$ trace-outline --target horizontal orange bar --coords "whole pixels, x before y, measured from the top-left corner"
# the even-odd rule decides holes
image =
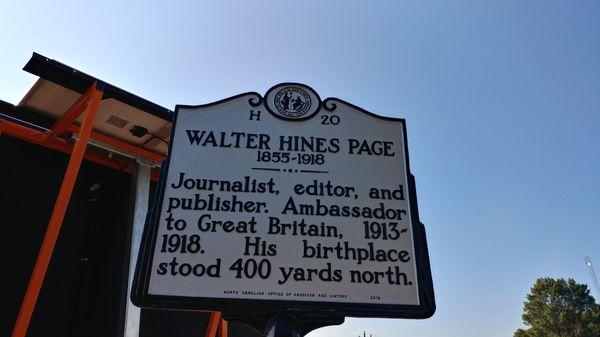
[[[91,138],[101,141],[108,144],[128,151],[158,162],[164,161],[165,157],[159,154],[125,142],[96,132],[92,131]],[[73,132],[79,132],[79,127],[75,125],[70,125],[66,127],[66,130]]]
[[[0,135],[4,134],[57,151],[68,154],[72,153],[73,145],[61,138],[55,136],[49,132],[44,132],[32,129],[22,125],[6,120],[0,119]],[[109,158],[107,156],[91,151],[88,149],[83,157],[88,161],[118,170],[122,168],[125,162]],[[151,173],[151,180],[157,182],[159,174],[157,170],[153,169]],[[127,173],[131,173],[134,171],[131,167],[127,166],[122,170]]]

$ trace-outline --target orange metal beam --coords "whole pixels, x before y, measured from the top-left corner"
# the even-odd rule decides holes
[[[221,319],[219,328],[220,336],[218,337],[228,337],[228,323],[226,320],[222,319]]]
[[[67,126],[71,125],[77,118],[79,118],[84,111],[89,105],[89,101],[92,96],[97,90],[97,84],[95,81],[77,100],[52,126],[52,130],[56,135],[60,135],[66,131]]]
[[[159,171],[156,169],[152,169],[151,174],[151,180],[155,182],[158,182],[159,175]]]
[[[6,120],[0,119],[0,133],[48,148],[57,151],[68,154],[72,153],[74,145],[61,138],[56,137],[51,134],[29,128],[25,126]],[[124,162],[114,159],[108,158],[107,156],[87,150],[84,156],[84,159],[113,169],[119,169],[123,166]],[[133,169],[129,167],[126,167],[122,170],[127,173],[132,173]]]
[[[88,105],[93,93],[97,90],[97,84],[95,81],[79,98],[51,127],[53,133],[58,136],[68,131],[80,133],[79,132],[80,127],[72,123],[80,116]],[[129,151],[147,158],[160,162],[164,161],[165,157],[161,155],[125,142],[91,131],[91,138],[99,140],[106,143]]]
[[[161,155],[156,153],[139,147],[111,137],[92,131],[91,138],[98,140],[103,142],[134,153],[147,158],[160,162],[164,161],[165,157]],[[79,133],[80,127],[71,124],[71,125],[66,126],[66,130],[73,132]]]
[[[204,337],[216,337],[218,327],[219,327],[221,320],[221,312],[211,312],[211,313],[207,326]]]
[[[67,168],[41,247],[16,321],[12,333],[12,337],[25,337],[41,288],[60,230],[69,202],[70,198],[87,145],[87,142],[90,136],[93,124],[103,92],[96,89],[94,84],[89,103],[84,111],[85,115],[82,123],[80,137],[73,149]]]
[[[33,129],[27,127],[11,121],[0,119],[0,136],[4,134],[57,151],[68,154],[72,153],[73,149],[73,145],[64,139],[55,136],[51,133],[44,132]],[[88,161],[114,169],[121,169],[124,163],[123,161],[112,159],[100,153],[90,151],[86,151],[84,158]],[[151,173],[151,178],[154,182],[158,181],[159,172],[154,168]],[[127,173],[132,173],[133,169],[130,167],[126,167],[122,170]]]

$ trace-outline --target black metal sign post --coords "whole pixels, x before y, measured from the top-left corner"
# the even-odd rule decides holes
[[[163,164],[154,206],[145,226],[132,292],[132,302],[142,307],[178,310],[220,310],[226,319],[244,322],[268,336],[301,336],[319,327],[342,323],[345,317],[429,318],[435,312],[435,302],[424,226],[419,220],[414,178],[410,171],[405,120],[379,116],[337,98],[321,99],[312,88],[299,83],[282,83],[268,90],[264,96],[251,92],[206,105],[176,106],[167,159]]]
[[[264,337],[302,337],[305,335],[298,328],[290,317],[286,315],[276,315],[272,319],[267,326],[265,330]]]
[[[262,316],[250,315],[241,312],[236,314],[229,313],[224,313],[223,318],[228,321],[236,321],[244,324],[254,329],[266,337],[276,336],[279,337],[301,337],[316,329],[327,326],[338,325],[342,324],[345,320],[344,316],[334,315],[317,315],[304,312],[297,312],[281,311]]]

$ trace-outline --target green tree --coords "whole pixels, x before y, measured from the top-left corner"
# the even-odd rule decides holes
[[[519,329],[514,333],[514,337],[600,337],[600,306],[596,304],[586,284],[577,284],[573,279],[566,280],[562,279],[539,278],[534,285],[524,304],[524,311],[522,318],[525,324],[530,327],[526,330]]]

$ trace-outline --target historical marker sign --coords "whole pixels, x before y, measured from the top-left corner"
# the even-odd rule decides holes
[[[283,83],[272,88],[262,97],[256,93],[248,93],[203,106],[176,106],[168,159],[163,165],[157,201],[147,223],[137,270],[133,300],[141,306],[181,309],[209,309],[227,311],[255,310],[263,312],[290,309],[358,316],[426,318],[433,314],[435,307],[424,229],[418,218],[414,182],[409,170],[404,120],[378,116],[338,99],[330,98],[322,102],[315,91],[303,84]]]

